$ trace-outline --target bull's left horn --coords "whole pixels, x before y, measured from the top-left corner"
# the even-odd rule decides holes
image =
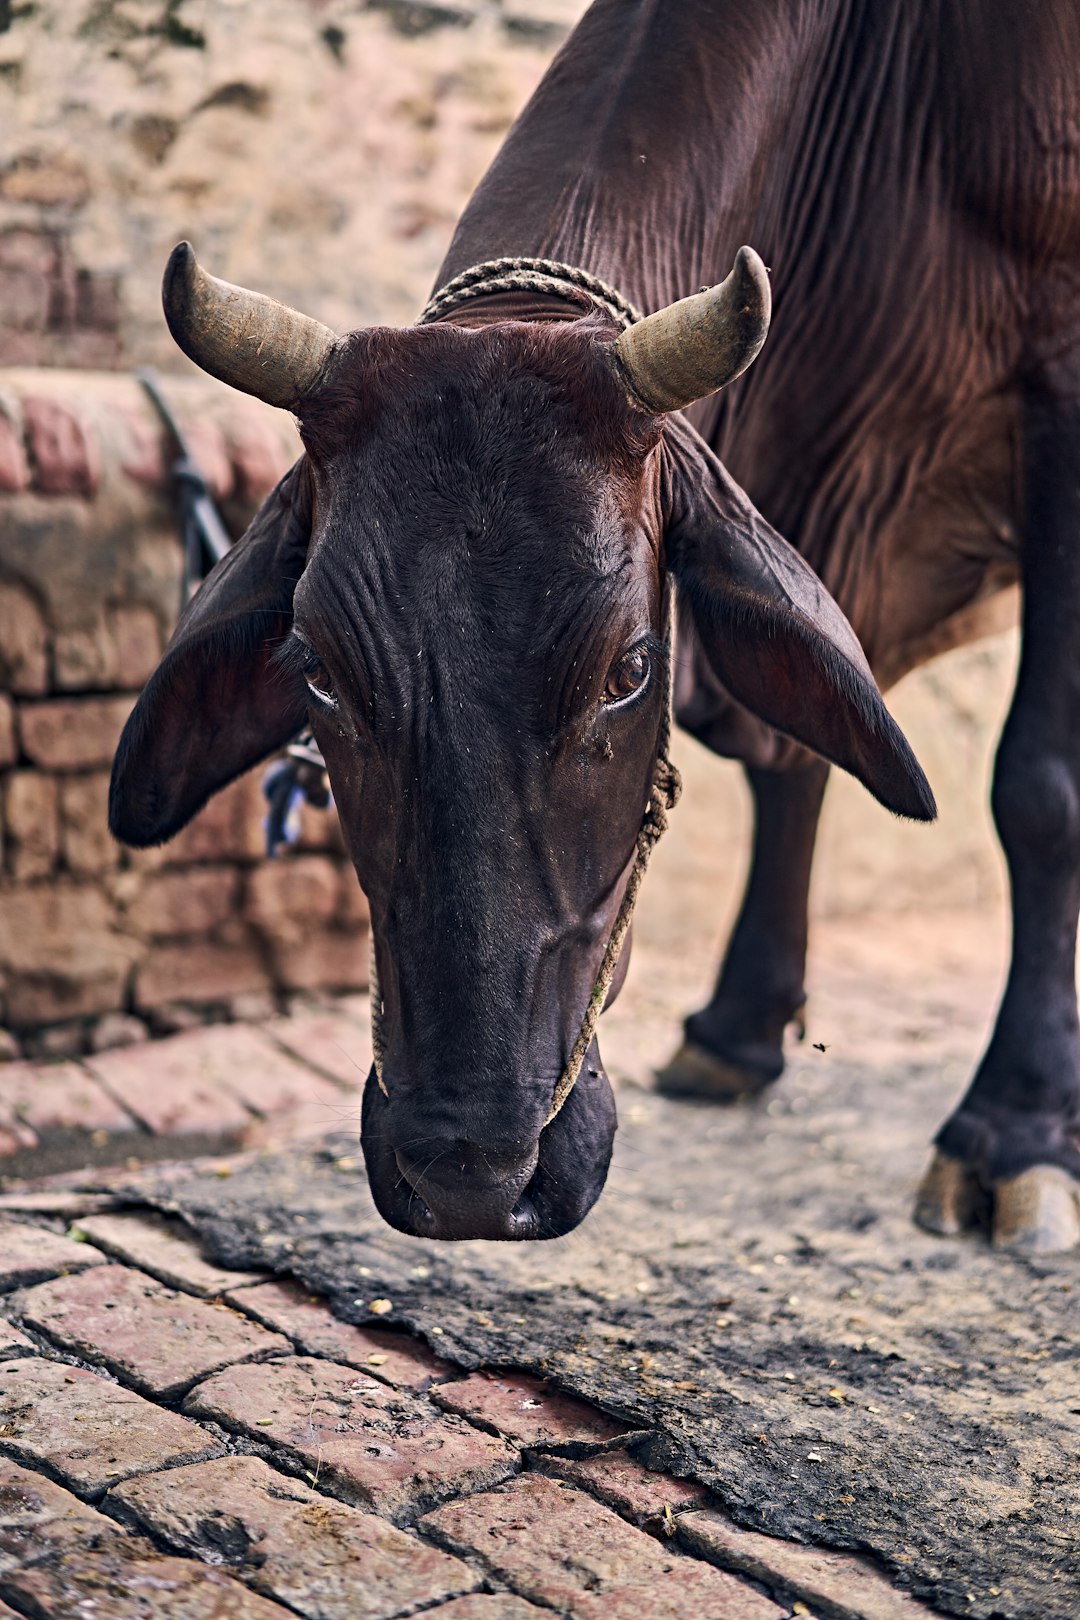
[[[723,283],[661,309],[626,330],[613,346],[634,399],[653,413],[676,411],[717,391],[742,373],[760,352],[769,328],[771,301],[768,273],[759,255],[747,245],[740,248],[731,271]]]
[[[275,300],[215,278],[200,268],[190,243],[182,242],[171,253],[163,281],[163,305],[168,326],[179,347],[202,369],[242,391],[277,406],[292,407],[311,391],[322,377],[338,339],[330,328]]]

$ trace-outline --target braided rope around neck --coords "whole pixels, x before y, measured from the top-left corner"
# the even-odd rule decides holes
[[[568,287],[584,292],[625,328],[642,320],[644,315],[614,288],[589,272],[577,267],[546,259],[505,257],[482,262],[457,275],[434,294],[420,315],[418,324],[425,324],[441,317],[462,304],[475,298],[503,292],[522,291],[565,296]]]
[[[544,1128],[554,1120],[575,1086],[612,985],[632,919],[635,903],[653,850],[668,826],[668,815],[682,792],[680,774],[668,756],[673,725],[676,594],[674,577],[668,573],[665,591],[665,640],[664,697],[653,778],[636,845],[633,863],[576,1042],[555,1088]],[[464,271],[436,292],[420,316],[420,325],[435,319],[473,298],[504,291],[527,291],[564,295],[567,285],[582,290],[626,328],[644,318],[618,291],[586,271],[550,260],[505,258],[484,262]],[[383,1074],[385,1045],[382,1023],[383,1005],[379,987],[374,933],[372,929],[370,983],[372,1051],[378,1086],[389,1097]]]

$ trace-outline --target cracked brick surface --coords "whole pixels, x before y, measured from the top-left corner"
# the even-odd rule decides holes
[[[135,1120],[84,1067],[73,1062],[49,1063],[17,1062],[0,1067],[0,1113],[9,1112],[36,1132],[63,1130],[129,1132],[137,1129]]]
[[[55,1563],[31,1566],[0,1579],[0,1589],[36,1620],[82,1620],[83,1616],[112,1620],[287,1620],[288,1609],[254,1592],[223,1571],[187,1560],[150,1555],[134,1557],[118,1546],[103,1552],[75,1551]]]
[[[425,1516],[420,1527],[449,1550],[478,1557],[483,1566],[522,1595],[583,1620],[623,1619],[675,1620],[688,1614],[724,1616],[724,1620],[780,1620],[782,1609],[732,1576],[679,1554],[624,1521],[611,1510],[568,1485],[529,1474],[500,1489],[447,1505]]]
[[[266,1326],[288,1335],[306,1352],[363,1370],[378,1380],[399,1388],[422,1392],[435,1382],[457,1377],[458,1369],[431,1353],[421,1341],[391,1330],[355,1327],[336,1318],[325,1302],[298,1283],[275,1280],[248,1287],[229,1297],[230,1302]]]
[[[78,1272],[103,1264],[103,1258],[97,1250],[44,1228],[0,1219],[0,1292],[18,1288],[66,1273]]]
[[[78,1276],[63,1278],[26,1290],[16,1297],[12,1306],[22,1321],[52,1338],[66,1349],[102,1365],[144,1393],[167,1399],[181,1395],[194,1381],[229,1364],[290,1351],[289,1341],[238,1316],[225,1306],[207,1303],[170,1289],[145,1274],[119,1265],[105,1265]]]
[[[5,1319],[0,1318],[0,1361],[36,1353],[36,1348],[31,1340]]]
[[[623,1450],[613,1450],[582,1459],[547,1457],[542,1460],[543,1472],[566,1480],[587,1490],[638,1526],[670,1522],[669,1517],[705,1503],[709,1493],[703,1486],[648,1469]]]
[[[429,1612],[439,1620],[540,1620],[544,1616],[550,1617],[551,1611],[541,1608],[519,1597],[500,1592],[493,1594],[476,1594],[454,1600]]]
[[[179,1415],[155,1406],[133,1391],[78,1367],[36,1357],[0,1363],[0,1452],[28,1465],[42,1466],[81,1496],[92,1498],[125,1477],[221,1454],[223,1446],[203,1429]]]
[[[137,1267],[169,1286],[205,1297],[221,1296],[231,1289],[249,1287],[260,1282],[260,1274],[236,1272],[214,1265],[203,1258],[197,1238],[181,1219],[148,1212],[134,1214],[105,1213],[79,1218],[76,1229],[94,1245],[116,1259]]]
[[[0,1576],[72,1550],[97,1551],[129,1538],[124,1528],[87,1505],[60,1486],[10,1460],[0,1457]]]
[[[577,1448],[606,1443],[629,1432],[629,1427],[585,1402],[551,1388],[541,1380],[525,1374],[498,1376],[477,1372],[460,1381],[444,1385],[433,1392],[432,1399],[444,1409],[462,1415],[490,1432],[504,1434],[523,1446]]]
[[[766,1583],[773,1589],[809,1603],[834,1620],[932,1620],[932,1612],[910,1595],[897,1589],[866,1560],[745,1530],[718,1512],[702,1511],[683,1515],[678,1522],[678,1538],[688,1547],[726,1569],[739,1571]]]
[[[495,1484],[516,1470],[518,1456],[506,1442],[440,1413],[424,1399],[391,1390],[352,1368],[313,1358],[296,1359],[231,1367],[197,1387],[185,1402],[185,1411],[284,1450],[304,1466],[309,1478],[346,1500],[401,1523],[450,1496]]]
[[[387,1524],[383,1519],[324,1497],[296,1480],[285,1478],[256,1458],[231,1457],[126,1483],[109,1494],[113,1507],[177,1551],[229,1565],[264,1593],[277,1598],[311,1620],[384,1620],[475,1589],[480,1579],[463,1562]]]

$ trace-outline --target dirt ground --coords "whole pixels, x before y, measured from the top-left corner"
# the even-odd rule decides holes
[[[695,756],[688,805],[649,879],[630,982],[601,1027],[601,1048],[619,1091],[620,1129],[608,1190],[578,1233],[545,1245],[429,1244],[390,1232],[374,1213],[348,1119],[323,1146],[280,1149],[229,1175],[143,1183],[147,1200],[182,1210],[227,1261],[291,1271],[332,1296],[340,1313],[364,1322],[371,1299],[390,1298],[395,1315],[462,1363],[534,1368],[641,1425],[649,1460],[707,1481],[741,1522],[772,1533],[873,1552],[904,1585],[953,1615],[1075,1618],[1080,1612],[1080,1384],[1076,1363],[1078,1257],[1029,1261],[991,1252],[984,1239],[935,1240],[910,1224],[911,1202],[933,1132],[962,1090],[988,1027],[1007,952],[1007,920],[1000,911],[888,913],[819,925],[813,944],[809,1033],[770,1097],[732,1109],[662,1099],[651,1091],[651,1070],[677,1039],[679,1020],[707,987],[735,894],[741,858],[709,844],[706,791],[693,803]]]

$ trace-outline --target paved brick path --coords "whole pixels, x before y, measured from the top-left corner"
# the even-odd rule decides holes
[[[17,1062],[0,1065],[0,1177],[22,1176],[96,1163],[114,1165],[130,1157],[142,1161],[259,1146],[339,1129],[359,1134],[359,1097],[371,1060],[367,997],[354,996],[256,1026],[215,1024],[166,1039],[102,1053],[74,1062]]]
[[[695,1483],[647,1470],[634,1459],[635,1434],[616,1418],[526,1376],[463,1372],[403,1332],[347,1325],[297,1284],[211,1265],[180,1221],[128,1212],[62,1187],[7,1195],[0,1202],[0,1612],[50,1620],[270,1620],[291,1612],[315,1620],[384,1620],[425,1612],[447,1620],[521,1620],[553,1612],[577,1620],[773,1620],[799,1613],[867,1620],[913,1620],[929,1613],[864,1562],[738,1529]],[[187,1054],[212,1052],[216,1040],[255,1041],[255,1032],[222,1030],[165,1044],[170,1075],[191,1074]],[[294,1096],[284,1068],[275,1071],[272,1097]],[[171,1094],[183,1119],[180,1085]]]

